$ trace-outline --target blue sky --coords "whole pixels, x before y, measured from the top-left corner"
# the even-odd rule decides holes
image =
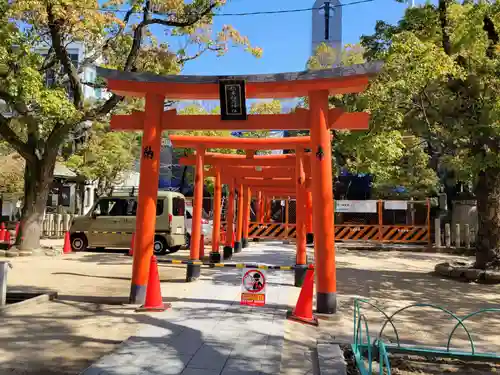
[[[263,48],[263,58],[257,59],[238,48],[232,48],[224,57],[217,57],[213,54],[207,54],[187,64],[182,74],[221,75],[262,73],[272,73],[303,70],[306,62],[311,53],[311,29],[312,17],[310,11],[303,12],[262,15],[236,16],[222,16],[215,19],[214,29],[218,31],[225,23],[233,26],[244,35],[248,36],[252,44]],[[394,0],[373,0],[372,2],[343,7],[343,43],[357,43],[362,34],[372,34],[377,20],[382,20],[395,24],[403,15],[407,5],[399,3]],[[228,4],[223,8],[223,13],[235,13],[269,11],[306,8],[313,7],[314,1],[310,0],[228,0]],[[344,0],[341,4],[346,4],[353,0]],[[177,47],[174,40],[173,48]]]
[[[220,30],[224,24],[229,24],[236,28],[241,34],[247,36],[252,44],[263,48],[263,54],[262,58],[257,58],[237,47],[231,48],[223,57],[218,57],[213,53],[206,53],[199,58],[186,64],[182,74],[205,75],[229,75],[284,72],[304,70],[306,63],[312,52],[311,42],[312,16],[311,10],[302,12],[239,16],[223,16],[215,17],[214,30]],[[383,20],[390,23],[398,23],[408,5],[399,3],[394,0],[373,0],[372,2],[342,6],[342,39],[343,44],[359,42],[360,36],[372,34],[377,20]],[[297,9],[312,8],[315,0],[229,0],[227,4],[220,13],[240,13],[274,11]],[[296,105],[294,100],[282,102],[283,109],[290,109]],[[182,47],[180,40],[171,39],[171,46],[174,50]],[[204,103],[202,105],[209,107],[218,103]],[[354,0],[343,0],[341,4],[347,4]]]

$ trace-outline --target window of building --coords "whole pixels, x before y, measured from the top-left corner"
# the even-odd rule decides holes
[[[178,197],[174,197],[172,201],[173,202],[173,206],[172,211],[173,216],[184,216],[185,214],[185,202],[183,198]]]

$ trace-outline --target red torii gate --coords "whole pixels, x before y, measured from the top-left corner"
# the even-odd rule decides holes
[[[218,162],[213,161],[215,174],[214,215],[214,229],[212,239],[212,251],[210,255],[210,260],[216,262],[220,261],[220,255],[218,245],[221,209],[220,205],[221,197],[221,183],[225,182],[229,185],[234,181],[238,180],[238,214],[234,248],[224,247],[224,259],[230,258],[233,250],[236,254],[247,245],[251,195],[250,188],[286,187],[295,188],[297,183],[297,192],[306,182],[305,178],[300,179],[299,175],[291,179],[289,174],[283,176],[281,181],[268,170],[262,171],[253,170],[254,174],[246,167],[239,167],[239,173],[235,170],[228,170],[227,166],[233,163],[238,166],[242,156],[246,159],[265,163],[270,160],[283,159],[281,155],[255,156],[256,150],[296,149],[297,154],[292,156],[303,165],[303,149],[310,147],[311,137],[262,138],[207,137],[203,136],[190,136],[172,135],[170,139],[173,147],[196,149],[196,154],[203,154],[207,148],[232,148],[246,151],[246,155],[222,154],[210,155]],[[197,162],[198,156],[194,155],[190,160],[186,158],[181,159],[180,163],[186,165],[196,165],[195,174],[195,193],[197,190],[196,184],[203,184],[204,168],[199,168]],[[306,252],[306,239],[305,234],[297,239],[297,254]],[[192,230],[192,236],[190,258],[194,260],[199,258],[199,254],[193,244],[197,239]],[[201,216],[201,197],[194,196],[193,219],[195,221],[196,204],[200,204],[199,211]],[[233,218],[234,210],[230,197],[229,217]],[[228,238],[232,239],[230,224],[233,222],[228,220]],[[305,205],[305,196],[301,193],[300,203]],[[222,169],[225,173],[225,178],[221,178]],[[303,275],[296,276],[302,281]],[[253,174],[254,178],[246,175]],[[272,168],[274,172],[278,168]],[[202,164],[206,164],[205,159]],[[188,279],[192,276],[188,274]]]
[[[310,129],[311,149],[315,157],[311,161],[312,178],[314,182],[312,191],[315,241],[317,300],[317,312],[330,314],[336,312],[336,277],[333,217],[334,206],[332,184],[330,129],[368,129],[369,114],[363,113],[346,113],[340,108],[329,109],[328,100],[329,95],[363,92],[367,88],[370,76],[380,71],[381,63],[374,63],[325,70],[267,75],[254,75],[225,77],[215,76],[163,76],[147,73],[135,73],[99,68],[97,74],[107,80],[107,86],[110,91],[122,96],[145,97],[145,112],[134,112],[130,115],[112,115],[111,128],[117,130],[143,130],[139,193],[136,227],[136,235],[130,303],[142,303],[145,298],[155,227],[155,213],[159,174],[159,158],[162,130],[210,129],[215,130],[249,130]],[[237,92],[236,98],[223,112],[221,117],[212,115],[200,116],[178,116],[175,110],[164,111],[164,99],[182,100],[219,99],[221,92]],[[290,98],[303,96],[309,97],[309,110],[301,110],[291,114],[267,115],[246,115],[244,108],[244,98]],[[197,166],[202,167],[202,155],[197,155]],[[226,121],[230,117],[238,120]]]

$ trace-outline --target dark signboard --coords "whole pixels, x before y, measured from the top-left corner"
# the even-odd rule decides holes
[[[245,89],[245,80],[220,80],[219,83],[220,96],[221,116],[221,120],[247,120]]]

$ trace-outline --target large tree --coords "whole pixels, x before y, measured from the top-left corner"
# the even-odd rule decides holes
[[[500,95],[500,60],[499,56],[500,6],[498,2],[460,3],[448,0],[439,0],[437,5],[427,4],[421,7],[410,8],[398,25],[392,26],[379,21],[374,35],[363,38],[362,43],[366,50],[366,58],[383,59],[385,63],[383,71],[370,87],[364,96],[373,118],[372,123],[381,128],[400,131],[417,137],[425,143],[425,149],[430,158],[430,165],[437,171],[441,168],[452,170],[461,182],[470,184],[477,200],[478,216],[478,226],[475,267],[484,269],[496,267],[500,265]]]
[[[404,196],[419,199],[425,198],[435,191],[437,184],[437,177],[428,164],[428,157],[419,138],[401,130],[378,125],[375,118],[371,118],[369,131],[334,131],[332,143],[333,164],[339,173],[341,168],[354,174],[365,173],[372,175],[374,179],[372,189],[374,197],[387,198],[403,194],[395,192],[395,188],[401,186],[405,188]],[[351,65],[365,63],[365,49],[359,44],[353,45],[347,44],[340,52],[323,43],[318,46],[308,62],[308,69],[323,69],[332,68],[339,61],[342,66],[347,67]],[[349,112],[362,111],[370,111],[370,103],[363,95],[353,94],[330,96],[330,103],[332,107],[339,107]],[[307,100],[303,101],[307,106]]]
[[[106,4],[93,0],[12,0],[0,0],[0,98],[6,107],[0,114],[0,136],[6,141],[26,160],[23,216],[22,220],[23,236],[20,249],[39,248],[40,226],[53,176],[55,162],[62,145],[73,138],[79,137],[90,122],[103,120],[123,102],[124,98],[113,94],[104,101],[85,101],[84,87],[102,88],[102,81],[90,79],[83,74],[84,69],[97,63],[124,71],[147,71],[162,74],[178,74],[186,62],[199,56],[206,51],[213,51],[222,56],[230,44],[239,45],[258,56],[262,51],[250,47],[248,40],[230,26],[214,32],[211,27],[214,13],[224,5],[225,0],[203,0],[154,2],[150,0],[113,0]],[[76,65],[69,53],[70,43],[82,43],[86,49],[85,59]],[[155,32],[185,41],[183,48],[176,50],[155,36]],[[49,52],[42,56],[36,51],[45,46]]]

